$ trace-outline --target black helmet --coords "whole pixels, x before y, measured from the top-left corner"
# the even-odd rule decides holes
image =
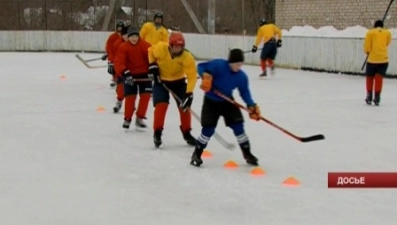
[[[262,18],[259,22],[260,26],[267,24],[266,23],[266,19]]]
[[[155,20],[156,18],[160,18],[163,19],[163,13],[159,12],[157,12],[156,14],[155,12],[154,19]]]
[[[384,26],[383,21],[381,20],[377,20],[374,24],[374,28],[379,28],[377,27],[383,28]]]
[[[122,29],[125,25],[122,21],[118,21],[120,22],[117,22],[116,27],[117,28],[121,27]]]
[[[122,27],[121,34],[122,35],[126,35],[129,27],[131,26],[124,26],[126,27]]]

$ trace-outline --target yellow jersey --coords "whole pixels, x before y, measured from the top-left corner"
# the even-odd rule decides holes
[[[157,63],[159,68],[160,74],[160,79],[166,81],[173,81],[182,79],[187,78],[187,93],[192,93],[195,87],[197,80],[197,69],[195,60],[191,53],[186,50],[184,50],[182,54],[174,58],[173,59],[169,51],[169,44],[164,42],[159,42],[159,43],[149,48],[149,63]]]
[[[381,28],[374,28],[369,30],[366,34],[366,36],[364,42],[364,51],[368,56],[368,60],[366,60],[370,63],[386,63],[389,61],[388,56],[388,46],[390,45],[392,37],[391,33],[389,30]]]
[[[281,39],[282,37],[282,33],[280,29],[276,26],[273,24],[266,24],[262,26],[258,29],[256,40],[255,43],[256,48],[262,41],[265,43],[272,39],[275,39],[277,35],[277,39]]]
[[[154,45],[161,41],[163,42],[167,42],[168,44],[168,31],[164,26],[156,27],[156,25],[152,22],[146,22],[142,27],[140,31],[140,37],[144,40],[152,45]]]

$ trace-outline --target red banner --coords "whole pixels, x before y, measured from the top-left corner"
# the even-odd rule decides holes
[[[353,172],[332,172],[328,174],[328,188],[397,188],[397,172],[390,173],[384,172],[363,172],[359,173]]]

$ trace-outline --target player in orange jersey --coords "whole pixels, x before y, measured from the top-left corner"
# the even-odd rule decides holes
[[[116,25],[116,31],[111,34],[107,39],[105,49],[106,53],[107,54],[102,57],[102,60],[104,60],[108,59],[108,72],[112,77],[112,83],[109,85],[113,87],[116,86],[116,82],[115,78],[113,62],[114,58],[114,54],[112,54],[112,49],[114,42],[115,42],[119,39],[121,39],[121,31],[124,26],[125,26],[123,22],[118,22]]]
[[[124,83],[122,77],[123,76],[117,76],[120,74],[115,73],[115,77],[114,79],[116,82],[116,97],[117,101],[115,106],[113,109],[114,113],[118,113],[122,106],[122,102],[124,99]],[[129,26],[124,26],[126,27],[123,27],[121,32],[122,38],[120,38],[116,41],[114,43],[110,51],[112,53],[114,61],[117,52],[122,43],[128,41],[128,37],[127,33]]]
[[[132,118],[135,108],[135,102],[139,91],[139,97],[140,97],[136,114],[136,121],[135,123],[138,128],[145,128],[147,127],[143,120],[146,119],[146,114],[150,100],[152,91],[152,81],[148,77],[149,60],[148,51],[150,44],[143,40],[139,36],[139,29],[136,27],[130,26],[127,32],[128,40],[120,46],[116,54],[115,61],[115,65],[116,73],[121,75],[124,81],[124,86],[125,106],[123,128],[129,129]]]

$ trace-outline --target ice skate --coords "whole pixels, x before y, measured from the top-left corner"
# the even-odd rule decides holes
[[[203,162],[201,158],[201,156],[203,152],[204,149],[197,145],[192,155],[190,164],[197,167],[200,167]]]
[[[261,77],[267,77],[267,73],[268,72],[264,71],[258,76]]]
[[[368,91],[367,96],[365,100],[366,104],[371,105],[372,103],[373,98],[372,93],[373,92],[369,92]]]
[[[274,64],[273,66],[269,66],[270,75],[273,76],[275,75],[275,71]]]
[[[191,135],[190,130],[185,132],[183,132],[181,126],[180,128],[184,139],[187,143],[189,145],[195,146],[196,144],[196,139]]]
[[[122,106],[122,101],[118,101],[117,100],[116,105],[113,109],[114,114],[115,113],[118,113],[120,110]]]
[[[126,129],[129,129],[131,123],[131,119],[127,120],[129,119],[125,119],[123,124],[122,127]]]
[[[379,106],[380,102],[380,93],[375,93],[375,96],[373,101],[376,106]]]
[[[144,121],[145,118],[136,118],[135,124],[137,128],[146,128],[147,126],[145,122]]]
[[[243,156],[247,163],[248,164],[255,166],[258,166],[258,159],[251,153],[250,148],[250,144],[248,143],[249,144],[244,144],[240,146],[243,154]]]
[[[158,148],[162,145],[162,140],[161,138],[162,134],[162,130],[160,129],[161,130],[156,130],[154,133],[153,139],[155,147]]]

